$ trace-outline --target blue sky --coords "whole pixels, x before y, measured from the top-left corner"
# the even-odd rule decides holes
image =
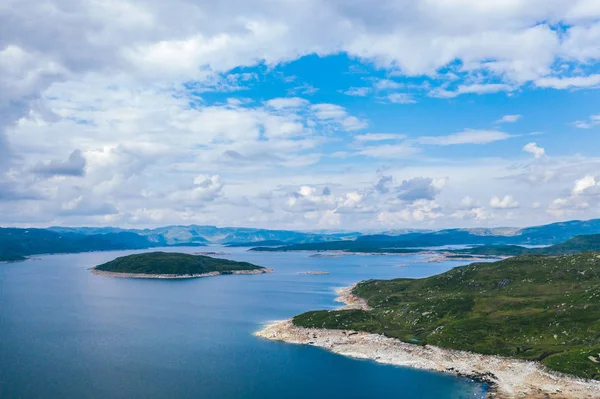
[[[0,224],[17,226],[86,225],[153,226],[171,224],[206,224],[298,229],[363,229],[519,226],[600,217],[600,49],[600,3],[593,0],[560,1],[388,0],[379,3],[334,1],[234,2],[174,1],[169,7],[154,1],[84,2],[74,9],[64,0],[48,0],[43,8],[10,1],[0,14],[8,28],[0,39],[0,91],[0,191]]]

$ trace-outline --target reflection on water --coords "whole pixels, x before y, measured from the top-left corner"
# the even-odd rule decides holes
[[[422,277],[440,273],[463,262],[426,263],[427,255],[310,257],[311,253],[253,253],[241,248],[207,247],[201,251],[225,251],[229,259],[247,261],[275,269],[275,273],[255,276],[222,276],[202,279],[168,280],[119,279],[93,275],[86,268],[135,251],[127,251],[41,256],[40,260],[0,265],[0,398],[7,398],[361,398],[463,398],[484,397],[484,389],[480,384],[450,376],[350,359],[315,348],[260,340],[252,335],[264,322],[286,318],[311,309],[336,308],[334,288],[371,278]],[[298,274],[310,270],[328,271],[327,275]],[[199,252],[197,248],[176,248],[180,252]]]

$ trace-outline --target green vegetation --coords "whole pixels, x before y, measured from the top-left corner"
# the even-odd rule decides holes
[[[358,330],[381,334],[411,343],[428,344],[486,354],[495,354],[540,361],[550,369],[592,379],[600,379],[600,253],[587,253],[578,255],[552,256],[525,255],[493,263],[479,263],[457,268],[440,275],[422,279],[398,279],[387,281],[370,280],[357,285],[353,293],[367,300],[372,310],[313,311],[294,317],[294,324],[305,327]]]
[[[116,258],[116,259],[98,266],[94,269],[102,271],[119,273],[142,274],[190,275],[214,272],[219,272],[225,274],[235,271],[246,271],[264,269],[263,267],[258,266],[245,262],[240,262],[206,256],[177,253],[157,252],[135,254]]]
[[[515,256],[528,254],[531,255],[557,255],[572,254],[595,251],[600,251],[600,234],[594,235],[587,235],[575,237],[565,242],[547,247],[541,248],[527,248],[515,245],[493,246],[482,246],[453,251],[455,254],[461,254],[499,256]]]

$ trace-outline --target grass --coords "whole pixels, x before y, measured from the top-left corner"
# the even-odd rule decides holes
[[[381,334],[411,343],[428,344],[486,354],[493,354],[538,361],[553,370],[591,379],[600,379],[600,253],[587,253],[577,255],[555,256],[526,255],[492,263],[479,263],[457,268],[440,275],[422,279],[369,280],[358,284],[353,293],[367,300],[373,310],[313,311],[294,317],[294,324],[305,327],[358,330]]]
[[[137,254],[120,257],[96,267],[97,270],[111,272],[141,274],[154,274],[187,275],[200,274],[212,272],[219,272],[225,274],[235,271],[264,269],[262,267],[245,262],[240,262],[206,256],[177,253],[157,252]]]

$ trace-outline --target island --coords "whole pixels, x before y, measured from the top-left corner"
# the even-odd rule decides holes
[[[466,376],[487,382],[497,398],[543,398],[600,398],[600,252],[572,255],[551,256],[531,255],[520,256],[492,263],[478,263],[456,268],[436,276],[420,279],[368,280],[340,293],[340,300],[350,305],[338,310],[328,311],[311,311],[268,326],[256,334],[265,338],[322,347],[341,354],[392,364],[446,372]]]
[[[272,272],[272,269],[266,268],[249,263],[216,258],[207,256],[165,252],[150,252],[120,257],[91,269],[93,274],[112,277],[131,278],[181,279],[205,277],[228,274],[260,274]]]

